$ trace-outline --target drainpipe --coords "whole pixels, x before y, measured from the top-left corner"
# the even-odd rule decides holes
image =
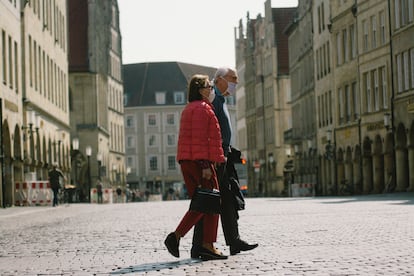
[[[394,117],[394,99],[395,95],[394,88],[394,76],[393,55],[392,33],[391,14],[391,4],[390,0],[388,0],[388,12],[389,20],[388,18],[389,26],[389,35],[390,55],[390,59],[391,81],[391,96],[390,100],[391,118],[392,141],[393,145],[393,158],[392,177],[392,181],[394,181],[395,185],[393,186],[396,186],[396,161],[395,144],[394,129],[395,131],[394,124],[395,126]]]

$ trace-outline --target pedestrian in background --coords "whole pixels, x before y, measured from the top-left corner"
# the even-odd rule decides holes
[[[117,198],[117,203],[122,203],[122,190],[120,186],[118,186],[116,190]]]
[[[103,202],[103,189],[102,184],[100,180],[99,179],[96,186],[97,190],[97,200],[98,204],[104,203]]]
[[[225,172],[235,172],[234,163],[228,160],[230,149],[231,137],[232,133],[230,117],[224,97],[235,95],[238,78],[236,71],[228,67],[221,67],[217,69],[214,78],[214,87],[215,97],[211,104],[214,106],[214,112],[220,125],[222,140],[222,145],[225,157],[229,162],[218,165],[217,172],[221,196],[221,221],[223,232],[225,237],[226,245],[230,246],[230,254],[234,255],[243,251],[251,250],[257,247],[257,243],[253,244],[249,244],[240,238],[238,226],[238,221],[239,217],[238,212],[241,208],[234,202],[238,202],[237,198],[241,193],[233,188],[241,188],[236,185],[231,185],[231,175]],[[193,245],[191,251],[191,258],[199,258],[200,252],[201,237],[203,236],[203,225],[204,221],[200,221],[194,228]]]
[[[207,75],[196,74],[191,78],[188,89],[188,103],[182,113],[180,123],[177,153],[177,157],[189,196],[192,198],[197,187],[212,189],[212,188],[219,189],[215,167],[215,164],[224,162],[223,150],[221,144],[221,136],[218,122],[210,102],[211,102],[214,96],[211,84]],[[184,236],[201,218],[204,222],[199,254],[203,260],[222,259],[228,258],[213,246],[217,239],[217,235],[219,215],[202,213],[194,210],[189,210],[185,214],[175,231],[170,233],[165,240],[165,244],[169,252],[175,257],[179,257],[179,246],[180,238]]]
[[[58,204],[58,197],[59,191],[62,187],[61,186],[61,179],[66,180],[66,179],[62,171],[58,169],[58,167],[57,163],[54,163],[52,166],[52,170],[50,170],[48,174],[49,180],[53,194],[53,207],[57,206]]]

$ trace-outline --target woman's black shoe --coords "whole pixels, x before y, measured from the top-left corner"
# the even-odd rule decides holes
[[[176,237],[174,232],[171,232],[167,237],[164,242],[169,252],[170,253],[174,256],[178,258],[179,256],[179,241],[177,241]]]
[[[226,259],[229,257],[221,254],[217,254],[203,247],[200,247],[199,255],[200,257],[203,261],[214,260],[221,260]]]

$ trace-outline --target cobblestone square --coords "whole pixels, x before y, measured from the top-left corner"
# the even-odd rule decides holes
[[[414,195],[410,193],[348,197],[294,198],[247,198],[247,210],[240,212],[240,231],[243,240],[260,243],[257,249],[232,256],[223,261],[201,261],[190,258],[192,231],[181,240],[180,249],[181,257],[177,259],[170,255],[165,248],[163,242],[167,234],[176,228],[190,201],[172,201],[101,205],[75,204],[52,207],[14,207],[0,210],[0,275],[333,275],[414,275]],[[221,226],[219,226],[219,239],[215,245],[228,256],[230,250],[225,246]]]

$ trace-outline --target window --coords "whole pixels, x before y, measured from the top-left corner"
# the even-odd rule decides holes
[[[2,80],[5,85],[7,81],[7,66],[6,49],[6,35],[4,30],[2,30],[2,72]]]
[[[408,22],[410,23],[414,21],[414,1],[412,0],[408,0]]]
[[[320,69],[321,71],[320,67],[321,69],[320,62],[321,64],[320,59],[320,49],[317,49],[316,52],[316,66],[317,78],[319,81],[320,75]]]
[[[368,51],[368,23],[365,19],[362,23],[363,27],[363,50],[364,52]]]
[[[402,0],[401,3],[401,26],[403,26],[407,24],[407,0]]]
[[[367,112],[371,112],[371,81],[369,72],[364,74],[365,83],[366,101],[366,110]]]
[[[176,157],[174,156],[168,156],[168,170],[176,170],[177,166],[176,168]]]
[[[127,106],[129,103],[129,97],[128,96],[130,95],[124,94],[123,97],[123,102],[124,106]]]
[[[12,45],[12,40],[11,36],[8,36],[8,51],[9,65],[9,87],[12,88],[13,86],[13,57],[12,52],[13,54]]]
[[[332,124],[333,123],[332,108],[332,91],[328,91],[328,104],[327,102],[328,108],[329,124]]]
[[[395,28],[398,29],[400,28],[400,4],[399,6],[400,0],[394,0],[394,4],[395,10],[394,8],[395,14]]]
[[[164,92],[156,92],[155,95],[156,99],[154,100],[156,100],[156,104],[161,105],[161,104],[165,104],[166,102],[166,93]]]
[[[133,120],[133,116],[127,116],[126,123],[126,127],[129,128],[133,127],[134,124]]]
[[[388,108],[388,98],[387,85],[387,81],[386,70],[385,66],[384,66],[380,68],[381,85],[381,89],[383,105],[384,108]]]
[[[379,17],[380,15],[380,41],[381,45],[385,44],[386,40],[386,36],[385,21],[385,12],[383,11],[381,11]]]
[[[356,56],[356,41],[355,36],[356,34],[355,30],[355,26],[352,24],[350,27],[350,39],[351,55],[351,59],[354,59]]]
[[[327,44],[327,48],[326,46],[327,50],[327,59],[328,73],[330,73],[330,68],[331,70],[330,65],[331,65],[330,62],[330,44],[328,40]]]
[[[342,90],[340,87],[338,90],[338,102],[339,118],[341,124],[344,120],[344,108],[343,99]]]
[[[156,124],[156,116],[155,114],[152,114],[148,115],[148,125],[151,126],[155,126]]]
[[[337,33],[336,37],[337,49],[337,53],[336,57],[337,61],[337,66],[341,65],[342,61],[341,60],[342,51],[341,50],[341,38],[340,33]]]
[[[175,134],[168,134],[167,137],[167,145],[170,146],[175,146],[176,144],[176,138]]]
[[[403,64],[404,84],[404,90],[408,90],[409,88],[409,62],[408,51],[405,51],[403,54]]]
[[[379,85],[378,74],[378,70],[375,70],[372,72],[374,84],[374,101],[375,111],[379,111],[380,110],[380,106],[379,99],[380,101],[379,90]]]
[[[151,171],[157,171],[158,169],[158,161],[156,156],[151,156],[149,159],[149,166]]]
[[[410,51],[411,61],[411,87],[414,88],[414,49],[413,47]]]
[[[321,20],[321,9],[320,5],[317,9],[318,17],[318,30],[320,34],[321,32],[321,23],[322,25]]]
[[[325,30],[325,19],[324,14],[325,16],[324,11],[324,4],[322,1],[321,6],[321,16],[322,26],[322,30]]]
[[[348,61],[348,46],[347,33],[347,29],[344,29],[342,32],[343,53],[342,52],[343,57],[343,61],[346,62]]]
[[[134,161],[133,157],[129,156],[127,158],[127,166],[131,168],[135,167],[134,162]]]
[[[354,82],[352,84],[352,96],[353,100],[354,118],[357,119],[358,117],[358,115],[360,111],[359,108],[359,100],[357,92],[357,84],[358,83]]]
[[[127,147],[129,148],[134,147],[134,138],[132,136],[128,136],[127,139]]]
[[[372,34],[372,42],[371,46],[372,48],[376,48],[377,42],[377,22],[376,17],[375,15],[371,17]]]
[[[156,137],[155,135],[151,135],[149,136],[148,145],[152,147],[157,145]]]
[[[175,125],[175,118],[174,114],[170,113],[171,114],[167,114],[167,125]]]
[[[29,51],[29,83],[30,87],[33,87],[33,57],[32,52],[33,54],[32,43],[32,39],[30,35],[29,36],[29,41],[28,39],[29,47],[28,45]]]
[[[396,56],[397,72],[397,84],[398,92],[402,92],[403,90],[403,84],[402,67],[402,56],[403,55],[399,54]]]
[[[14,73],[15,77],[14,80],[15,84],[14,87],[17,94],[18,91],[18,65],[19,67],[18,60],[18,47],[17,42],[14,42]]]
[[[174,103],[177,104],[183,104],[185,103],[185,99],[184,92],[174,92]]]
[[[345,100],[346,116],[346,120],[348,123],[351,119],[351,111],[352,113],[351,106],[351,100],[350,89],[349,85],[346,85],[345,88]]]

